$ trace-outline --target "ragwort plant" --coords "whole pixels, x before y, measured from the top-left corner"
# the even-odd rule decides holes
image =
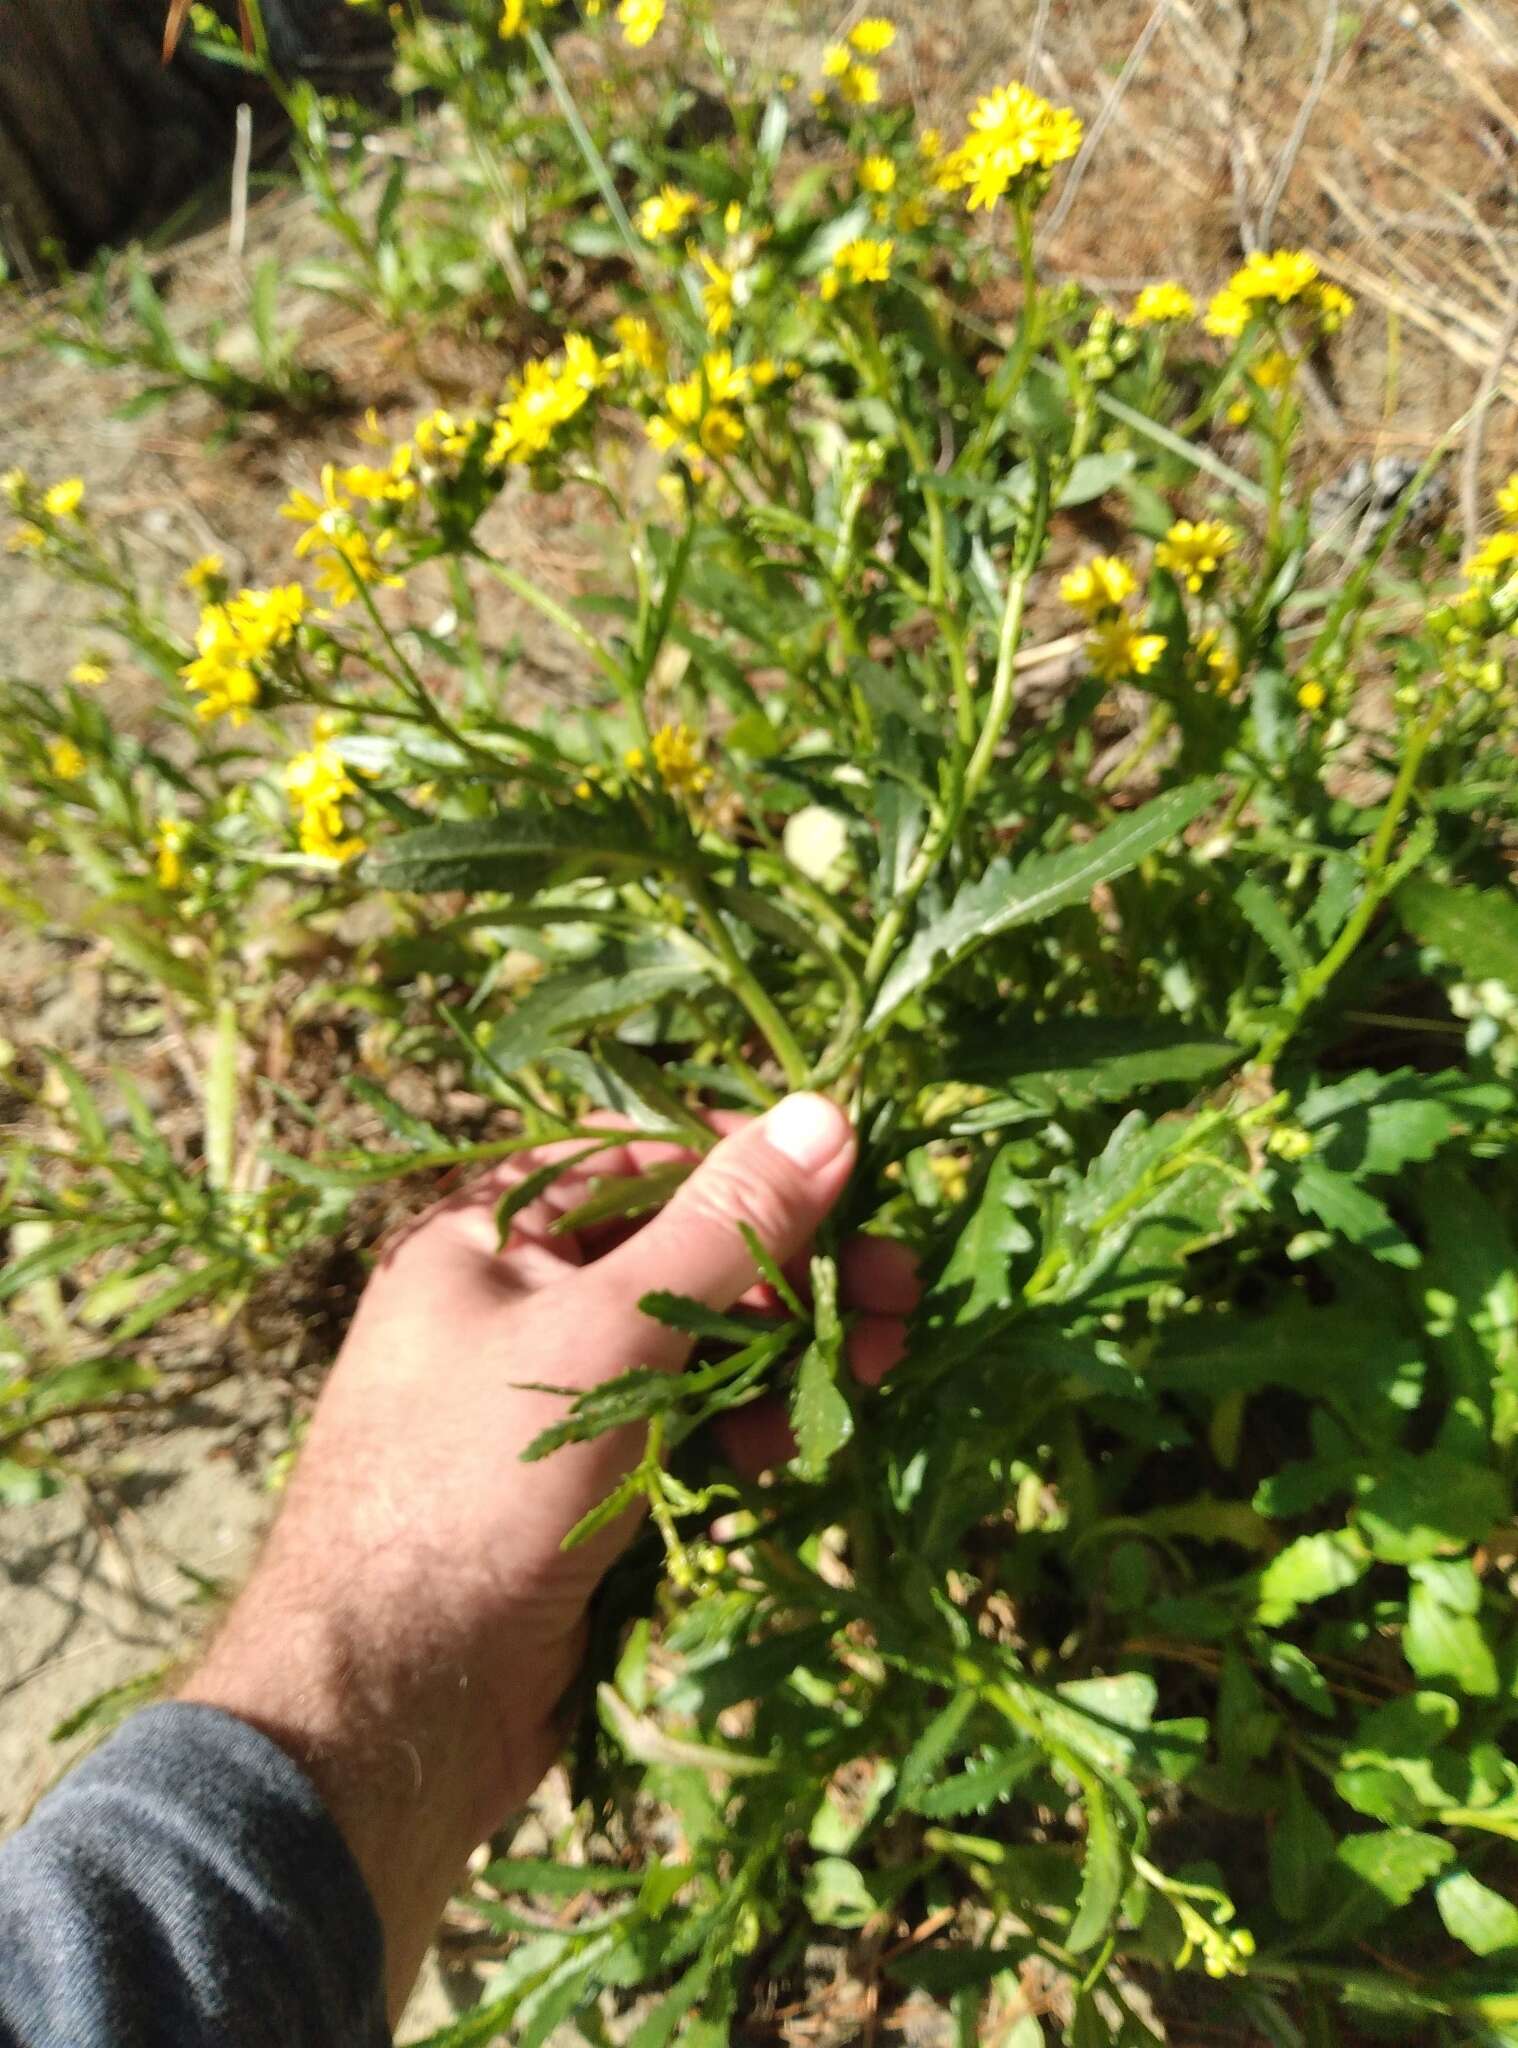
[[[760,1109],[789,1087],[830,1089],[858,1120],[860,1170],[802,1285],[772,1270],[773,1316],[720,1316],[671,1296],[645,1305],[702,1341],[684,1378],[637,1372],[581,1398],[536,1450],[641,1419],[648,1455],[602,1513],[647,1499],[644,1539],[607,1591],[579,1780],[597,1815],[649,1795],[671,1812],[675,1847],[591,1863],[495,1862],[470,1904],[515,1942],[477,2010],[438,2040],[605,2038],[607,2001],[654,1993],[633,2039],[726,2040],[757,1980],[797,1968],[813,1926],[866,1931],[888,1988],[940,2000],[962,2041],[1182,2039],[1189,2015],[1238,2040],[1518,2042],[1518,1641],[1512,1599],[1518,1382],[1518,1193],[1511,1164],[1518,1055],[1518,921],[1510,881],[1518,479],[1463,573],[1400,547],[1397,519],[1358,554],[1312,532],[1295,477],[1299,372],[1353,311],[1305,253],[1255,253],[1203,309],[1172,280],[1113,310],[1043,277],[1036,238],[1040,201],[1082,141],[1079,120],[1012,82],[982,97],[957,140],[915,130],[892,79],[894,29],[872,17],[826,51],[799,148],[792,91],[738,75],[706,21],[627,0],[595,32],[669,56],[646,95],[706,64],[729,110],[714,140],[664,148],[631,111],[622,148],[584,119],[542,34],[546,5],[510,0],[502,20],[407,35],[470,34],[480,64],[535,65],[599,203],[617,306],[518,366],[495,405],[427,415],[400,443],[332,462],[293,500],[289,581],[240,591],[204,562],[193,647],[136,585],[77,484],[8,479],[17,546],[98,592],[100,623],[165,683],[155,735],[129,741],[102,712],[97,673],[10,687],[6,811],[18,839],[78,864],[126,961],[228,1037],[261,997],[240,941],[254,915],[312,919],[382,901],[395,942],[378,956],[395,1063],[457,1062],[508,1134],[463,1146],[369,1090],[395,1140],[384,1157],[302,1145],[238,1176],[226,1110],[200,1170],[118,1145],[68,1072],[73,1140],[13,1165],[7,1216],[50,1232],[8,1269],[10,1295],[64,1271],[129,1303],[105,1338],[119,1363],[162,1301],[147,1276],[172,1251],[171,1308],[331,1231],[357,1188],[572,1134],[605,1145],[593,1109],[702,1150],[709,1108]],[[850,1382],[833,1253],[855,1230],[890,1232],[919,1251],[925,1288],[908,1357],[877,1391]],[[574,491],[601,504],[626,569],[572,605],[485,537],[502,493]],[[523,726],[479,600],[496,584],[575,653],[582,699]],[[708,1423],[777,1386],[789,1400],[796,1456],[763,1487],[714,1467]],[[27,1386],[5,1390],[12,1473],[42,1470]],[[431,565],[449,578],[452,619],[418,628],[402,592]],[[593,1214],[635,1217],[678,1179],[602,1182]],[[977,310],[1008,271],[1022,294],[1008,333]],[[512,1896],[598,1900],[548,1926]]]

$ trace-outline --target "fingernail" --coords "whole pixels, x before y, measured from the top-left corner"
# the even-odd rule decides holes
[[[851,1136],[847,1120],[835,1104],[815,1093],[798,1093],[785,1098],[765,1115],[762,1126],[766,1142],[803,1170],[815,1172],[839,1156]]]

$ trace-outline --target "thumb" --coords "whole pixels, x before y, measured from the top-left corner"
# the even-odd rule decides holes
[[[596,1263],[597,1280],[630,1303],[651,1291],[668,1290],[698,1299],[713,1309],[726,1310],[761,1277],[741,1230],[748,1227],[777,1263],[783,1264],[805,1245],[842,1192],[855,1160],[855,1137],[843,1112],[824,1096],[804,1092],[786,1098],[763,1116],[724,1139],[701,1163],[666,1206],[642,1231]]]

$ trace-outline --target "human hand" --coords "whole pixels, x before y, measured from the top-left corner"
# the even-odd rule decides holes
[[[855,1140],[841,1112],[818,1096],[799,1096],[754,1121],[725,1119],[728,1135],[699,1163],[675,1146],[633,1138],[576,1164],[517,1214],[501,1249],[494,1218],[501,1195],[547,1159],[582,1150],[575,1142],[520,1156],[426,1215],[382,1256],[321,1399],[278,1522],[253,1579],[185,1696],[229,1709],[270,1733],[309,1770],[353,1848],[385,1923],[393,1999],[402,1998],[468,1853],[537,1783],[559,1747],[554,1711],[580,1660],[588,1599],[635,1526],[630,1515],[567,1553],[561,1539],[640,1458],[642,1431],[626,1428],[524,1465],[524,1448],[565,1410],[563,1396],[530,1391],[523,1381],[578,1391],[638,1366],[679,1370],[690,1340],[638,1312],[643,1295],[666,1288],[724,1310],[752,1292],[759,1277],[739,1229],[746,1224],[781,1265],[802,1252],[848,1181]],[[850,1335],[850,1362],[861,1381],[878,1381],[899,1355],[916,1288],[906,1254],[875,1239],[846,1246],[841,1263],[846,1302],[862,1311]],[[554,1228],[599,1177],[637,1173],[680,1158],[695,1168],[673,1199],[641,1229],[575,1238]],[[728,1417],[727,1454],[750,1473],[789,1455],[789,1434],[777,1403]]]

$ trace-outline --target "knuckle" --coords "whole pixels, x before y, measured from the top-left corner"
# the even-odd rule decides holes
[[[788,1238],[796,1206],[795,1191],[787,1184],[782,1160],[779,1173],[756,1165],[752,1158],[727,1160],[714,1154],[702,1172],[692,1177],[680,1194],[687,1218],[734,1232],[747,1225],[767,1248]]]

